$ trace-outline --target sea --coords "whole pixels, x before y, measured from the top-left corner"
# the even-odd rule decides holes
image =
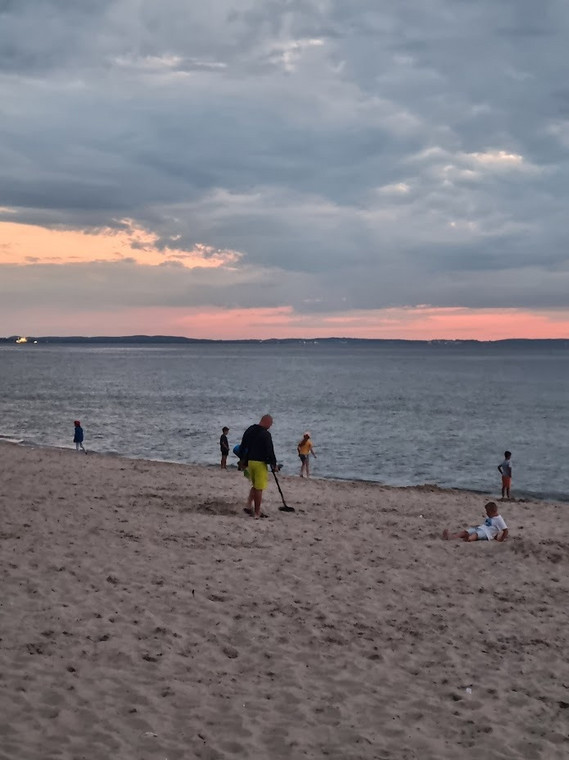
[[[569,349],[541,344],[498,348],[490,344],[394,344],[308,341],[304,343],[203,343],[176,345],[83,345],[29,344],[0,346],[0,437],[25,445],[73,448],[73,420],[80,419],[85,432],[85,447],[92,452],[161,461],[214,465],[219,462],[219,438],[223,425],[228,426],[230,447],[238,443],[245,428],[268,412],[274,417],[272,432],[277,457],[285,474],[297,475],[300,466],[295,447],[305,431],[310,431],[317,456],[311,463],[313,477],[370,481],[397,486],[433,485],[470,490],[499,496],[501,484],[498,468],[506,448],[513,453],[513,496],[569,502]]]

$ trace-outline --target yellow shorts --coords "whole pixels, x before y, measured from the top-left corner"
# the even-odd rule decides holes
[[[268,484],[268,472],[266,463],[258,461],[249,460],[247,467],[252,487],[257,490],[264,490]]]

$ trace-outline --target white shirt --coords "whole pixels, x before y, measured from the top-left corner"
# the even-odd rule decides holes
[[[487,536],[488,540],[492,540],[503,530],[507,529],[507,525],[501,515],[498,515],[493,517],[487,517],[482,525],[478,526]]]

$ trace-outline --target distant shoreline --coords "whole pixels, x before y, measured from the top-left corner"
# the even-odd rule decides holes
[[[41,344],[64,345],[188,345],[200,344],[255,345],[261,344],[278,345],[300,345],[313,344],[336,345],[379,345],[389,347],[405,346],[446,347],[474,346],[503,348],[514,347],[555,347],[569,349],[569,338],[534,339],[528,338],[516,338],[496,340],[458,339],[444,339],[420,340],[360,338],[344,337],[280,338],[258,339],[220,339],[192,338],[176,336],[146,335],[111,336],[13,336],[0,337],[0,345],[32,346]]]

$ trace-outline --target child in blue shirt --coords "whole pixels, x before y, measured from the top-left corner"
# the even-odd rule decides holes
[[[75,420],[74,423],[75,428],[73,441],[76,446],[76,451],[83,451],[86,455],[87,453],[83,445],[84,435],[83,429],[79,420]]]

